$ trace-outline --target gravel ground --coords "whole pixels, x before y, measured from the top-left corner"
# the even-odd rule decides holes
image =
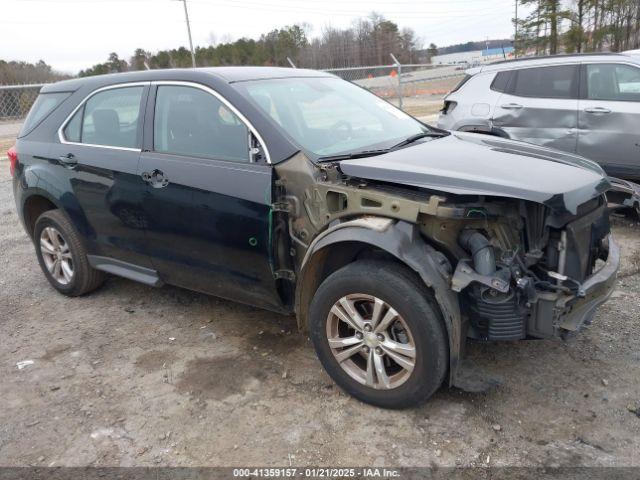
[[[6,157],[6,153],[9,148],[14,145],[15,141],[15,138],[0,138],[0,159],[5,159]]]
[[[87,297],[71,299],[55,293],[40,273],[31,243],[20,226],[14,208],[7,160],[0,161],[0,397],[0,465],[131,466],[167,465],[178,466],[310,465],[343,466],[515,465],[522,466],[640,466],[640,342],[637,331],[640,314],[640,229],[628,220],[618,221],[614,231],[623,247],[624,261],[620,283],[611,301],[601,308],[592,326],[567,343],[556,340],[485,345],[470,344],[469,360],[504,379],[504,385],[481,395],[443,388],[423,407],[402,411],[387,411],[364,405],[340,392],[319,366],[309,341],[296,331],[295,320],[173,287],[154,289],[119,278],[110,278],[102,289]],[[18,370],[16,362],[32,360],[33,364]]]

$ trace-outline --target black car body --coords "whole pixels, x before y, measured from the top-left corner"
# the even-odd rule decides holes
[[[51,100],[51,109],[25,125],[14,150],[14,192],[19,215],[32,239],[48,279],[63,293],[80,294],[91,288],[75,288],[85,256],[87,272],[109,272],[154,286],[173,284],[298,317],[300,328],[309,328],[323,364],[342,387],[367,402],[392,407],[409,405],[428,397],[446,376],[455,385],[465,339],[510,340],[556,336],[579,329],[613,290],[620,254],[609,232],[605,193],[611,186],[598,165],[577,156],[507,140],[464,133],[450,133],[422,125],[388,104],[377,104],[368,123],[389,114],[418,134],[397,143],[382,142],[359,151],[328,152],[335,143],[353,144],[369,136],[384,137],[386,130],[368,124],[357,128],[343,120],[326,126],[315,110],[286,109],[286,98],[314,92],[312,100],[296,99],[305,107],[323,99],[339,80],[322,72],[293,69],[241,67],[137,72],[65,81],[42,88],[41,97]],[[62,235],[58,240],[82,253],[72,259],[78,271],[70,276],[59,268],[65,252],[50,254],[37,241],[49,245],[46,230],[53,225]],[[364,111],[380,99],[349,85]],[[286,84],[285,97],[270,96],[262,86]],[[376,332],[375,316],[386,312],[390,329]],[[420,364],[419,355],[430,348],[440,355]],[[52,268],[69,283],[57,286]],[[360,275],[361,287],[347,285]],[[58,219],[46,217],[53,210],[60,212]],[[306,125],[296,132],[285,125]],[[215,100],[215,116],[207,102]]]

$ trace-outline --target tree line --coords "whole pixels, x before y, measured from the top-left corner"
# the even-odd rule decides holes
[[[67,78],[71,76],[62,74],[53,70],[52,67],[41,60],[34,64],[21,61],[7,61],[0,59],[0,85],[34,84],[51,82],[61,80]]]
[[[551,55],[563,52],[572,53],[608,51],[616,52],[640,48],[640,0],[572,0],[568,3],[560,0],[519,0],[520,5],[525,6],[530,13],[524,18],[517,20],[518,36],[515,42],[517,51],[521,54]]]
[[[373,12],[369,17],[356,20],[351,27],[342,29],[325,26],[319,37],[309,38],[309,25],[292,25],[270,31],[257,39],[243,38],[233,41],[222,42],[194,49],[197,66],[247,65],[290,66],[288,58],[299,68],[332,68],[393,63],[389,54],[394,54],[400,62],[409,63],[424,61],[427,54],[421,50],[421,42],[411,28],[401,28],[395,23]],[[84,76],[133,70],[192,67],[189,49],[181,48],[159,51],[154,54],[139,47],[128,60],[120,58],[116,53],[110,54],[107,61],[81,71],[79,75]]]

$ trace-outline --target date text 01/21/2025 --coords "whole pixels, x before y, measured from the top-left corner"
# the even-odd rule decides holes
[[[400,474],[399,470],[383,468],[316,468],[274,467],[272,468],[242,468],[233,470],[233,477],[288,478],[300,477],[303,478],[347,478],[351,477],[366,478],[397,478]]]

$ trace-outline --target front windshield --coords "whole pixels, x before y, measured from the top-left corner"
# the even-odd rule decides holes
[[[244,90],[257,106],[265,112],[305,150],[318,157],[388,148],[411,136],[425,132],[429,129],[400,110],[367,91],[341,79],[323,77],[325,78],[290,78],[252,81],[235,84],[238,88]]]

